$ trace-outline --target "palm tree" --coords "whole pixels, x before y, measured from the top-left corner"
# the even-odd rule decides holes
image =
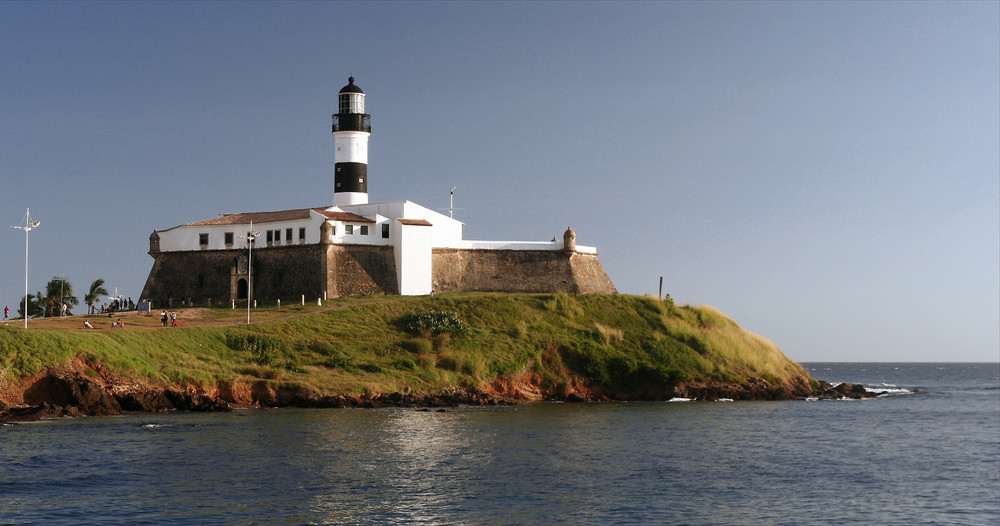
[[[94,309],[93,305],[97,302],[99,297],[104,296],[109,296],[108,290],[104,287],[105,279],[97,279],[91,284],[89,292],[85,295],[84,300],[88,306],[90,315],[94,313]]]
[[[72,306],[79,304],[79,300],[75,296],[71,285],[66,278],[56,276],[46,285],[47,305],[47,315],[57,315],[60,311],[61,305],[67,304],[67,314],[71,314]]]
[[[44,307],[38,300],[40,293],[36,293],[36,295],[28,294],[27,297],[27,309],[30,317],[38,317],[44,314]],[[23,296],[18,307],[18,313],[20,317],[24,317],[25,298]]]

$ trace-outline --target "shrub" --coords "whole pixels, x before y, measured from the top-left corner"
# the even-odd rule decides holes
[[[446,312],[428,311],[430,312],[412,313],[405,316],[400,320],[404,329],[412,333],[437,335],[446,333],[456,336],[461,336],[467,333],[467,328],[463,321],[453,312]]]
[[[393,365],[393,367],[400,370],[417,370],[418,368],[417,364],[413,360],[409,359],[402,359],[397,361]]]
[[[308,344],[308,349],[317,353],[327,356],[332,356],[338,353],[340,345],[334,343],[323,341],[315,341]]]
[[[283,363],[283,368],[289,371],[299,373],[305,373],[305,370],[297,363],[290,360]]]
[[[377,364],[371,363],[366,363],[358,366],[361,370],[368,372],[378,374],[387,372],[383,367]]]
[[[347,370],[353,370],[353,362],[349,359],[343,356],[334,356],[323,362],[323,366],[330,368],[339,368]]]

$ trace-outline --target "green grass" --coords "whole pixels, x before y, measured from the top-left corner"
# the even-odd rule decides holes
[[[278,385],[328,394],[371,391],[393,392],[408,387],[419,392],[433,392],[454,386],[480,385],[502,375],[535,373],[549,389],[571,384],[575,380],[624,393],[652,392],[681,381],[736,381],[756,376],[777,384],[809,379],[805,372],[767,340],[746,331],[712,307],[677,306],[652,299],[625,295],[516,294],[462,293],[423,297],[389,297],[337,300],[344,308],[326,310],[297,306],[255,313],[255,319],[268,320],[251,325],[239,324],[246,311],[218,308],[207,310],[205,316],[218,326],[88,331],[73,329],[28,329],[0,325],[0,381],[13,381],[80,357],[100,363],[105,370],[162,384],[183,384],[209,388],[221,381],[266,380]]]

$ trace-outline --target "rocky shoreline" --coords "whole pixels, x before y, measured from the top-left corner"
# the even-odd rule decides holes
[[[480,406],[510,405],[536,401],[593,402],[626,400],[635,401],[658,401],[679,398],[704,401],[731,400],[859,399],[879,396],[882,392],[870,391],[859,385],[840,384],[835,386],[821,381],[817,388],[802,387],[794,389],[772,385],[758,377],[742,383],[682,384],[666,390],[641,395],[590,391],[581,389],[553,393],[528,395],[508,389],[496,390],[494,386],[448,389],[440,393],[420,394],[405,389],[401,392],[322,395],[291,389],[275,389],[264,381],[249,383],[224,383],[210,391],[110,382],[102,377],[90,377],[77,371],[65,370],[44,373],[25,382],[19,403],[9,404],[0,400],[0,424],[56,418],[117,415],[136,412],[157,413],[176,411],[205,412],[230,411],[234,409],[266,407],[341,408],[409,407],[416,408],[445,408],[463,405]]]

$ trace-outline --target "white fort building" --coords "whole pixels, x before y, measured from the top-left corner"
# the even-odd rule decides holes
[[[615,288],[598,261],[596,247],[575,245],[575,233],[567,228],[562,240],[536,242],[516,241],[475,241],[463,239],[463,222],[409,201],[369,202],[367,187],[368,140],[371,133],[370,115],[366,113],[365,95],[351,77],[338,94],[338,111],[333,117],[335,168],[332,206],[279,211],[230,214],[152,232],[149,253],[155,260],[141,296],[159,304],[257,299],[270,300],[369,294],[425,295],[433,292],[480,291],[615,293]]]

